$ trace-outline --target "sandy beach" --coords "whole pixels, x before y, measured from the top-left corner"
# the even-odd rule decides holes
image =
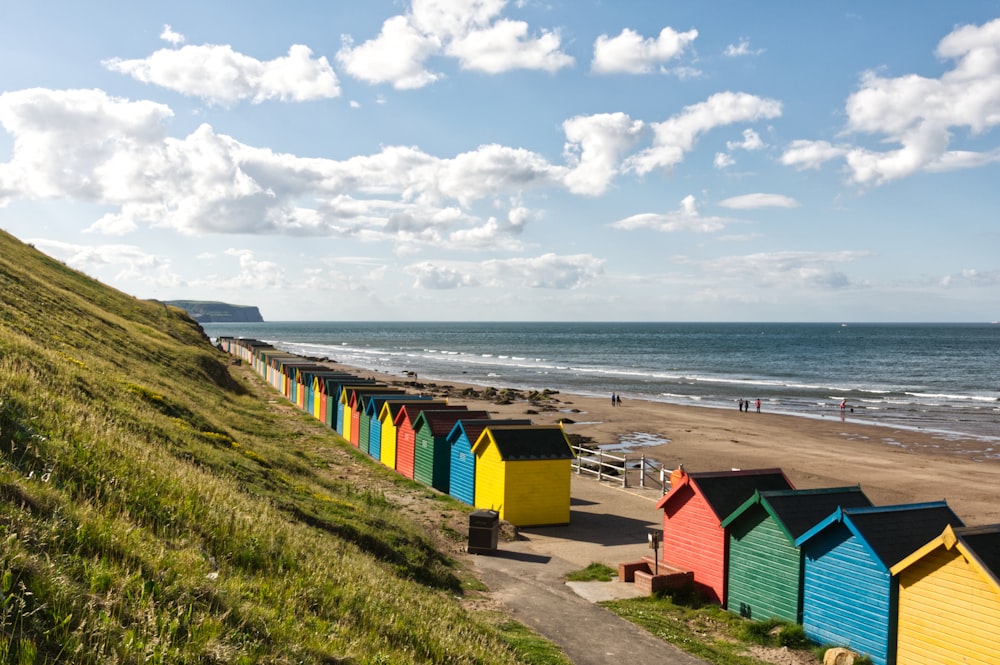
[[[560,393],[529,401],[527,393],[521,392],[509,403],[499,403],[492,393],[487,396],[481,386],[381,374],[336,363],[337,367],[406,388],[411,392],[446,396],[450,403],[488,411],[493,418],[530,418],[534,424],[553,424],[566,419],[565,430],[598,446],[647,437],[666,442],[635,449],[630,455],[646,454],[671,469],[682,463],[688,472],[780,467],[798,489],[859,485],[876,505],[946,500],[967,526],[1000,522],[1000,448],[975,439],[854,422],[850,413],[830,412],[829,417],[811,418],[737,410],[674,405],[633,399],[624,394],[622,406],[612,406],[610,399]],[[502,393],[504,386],[493,386]]]

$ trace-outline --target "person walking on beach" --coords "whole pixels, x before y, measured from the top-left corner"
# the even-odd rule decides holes
[[[756,408],[756,412],[759,413],[761,412],[761,401],[758,397],[755,402]]]
[[[616,406],[616,394],[614,393],[612,393],[611,398],[611,404],[613,407]]]
[[[738,408],[741,413],[743,410],[744,401],[743,398],[739,398],[738,403]]]
[[[615,399],[616,399],[616,406],[621,406],[622,404],[622,400],[620,394],[618,394]]]

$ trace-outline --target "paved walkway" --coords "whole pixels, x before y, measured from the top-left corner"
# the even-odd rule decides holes
[[[705,661],[689,655],[596,604],[598,601],[639,595],[631,584],[612,582],[566,583],[564,575],[598,561],[617,569],[617,563],[640,559],[651,552],[647,539],[648,530],[662,528],[662,516],[654,507],[661,493],[649,490],[625,490],[587,476],[573,476],[571,491],[571,522],[568,526],[520,529],[523,540],[500,543],[496,553],[474,556],[474,562],[493,597],[506,605],[516,618],[559,646],[576,665],[704,665]]]

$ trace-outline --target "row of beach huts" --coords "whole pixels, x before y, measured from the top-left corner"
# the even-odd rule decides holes
[[[868,656],[876,665],[1000,665],[1000,524],[968,528],[944,501],[875,507],[858,486],[796,490],[780,468],[689,473],[678,467],[671,475],[670,489],[656,505],[663,512],[662,557],[619,565],[620,577],[626,581],[649,575],[650,589],[680,579],[691,580],[704,594],[730,611],[755,620],[775,618],[802,625],[807,636],[817,643],[844,646]],[[520,527],[569,523],[572,449],[561,426],[532,425],[529,420],[499,420],[477,411],[343,372],[252,339],[219,337],[218,347],[248,363],[283,395],[384,465],[475,507],[498,511],[499,518]]]
[[[663,513],[662,562],[658,572],[663,582],[688,575],[703,592],[732,612],[758,621],[774,618],[802,625],[807,636],[816,643],[843,646],[868,656],[875,665],[1000,665],[1000,524],[968,528],[944,501],[875,507],[858,486],[796,490],[780,468],[687,473],[681,467],[671,474],[671,489],[656,505]],[[619,565],[626,578],[635,573],[627,568],[649,562]]]
[[[447,400],[418,395],[277,349],[266,342],[247,338],[218,337],[218,347],[249,364],[275,388],[296,405],[331,427],[358,449],[405,476],[477,508],[496,511],[499,519],[520,527],[569,524],[571,463],[575,454],[561,425],[533,425],[529,419],[492,419],[487,411],[449,404]]]

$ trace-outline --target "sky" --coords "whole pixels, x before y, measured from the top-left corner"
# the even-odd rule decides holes
[[[981,322],[1000,317],[1000,0],[792,2],[617,0],[490,0],[242,1],[58,2],[0,1],[0,228],[78,270],[138,298],[207,300],[258,306],[266,321],[700,321]]]

